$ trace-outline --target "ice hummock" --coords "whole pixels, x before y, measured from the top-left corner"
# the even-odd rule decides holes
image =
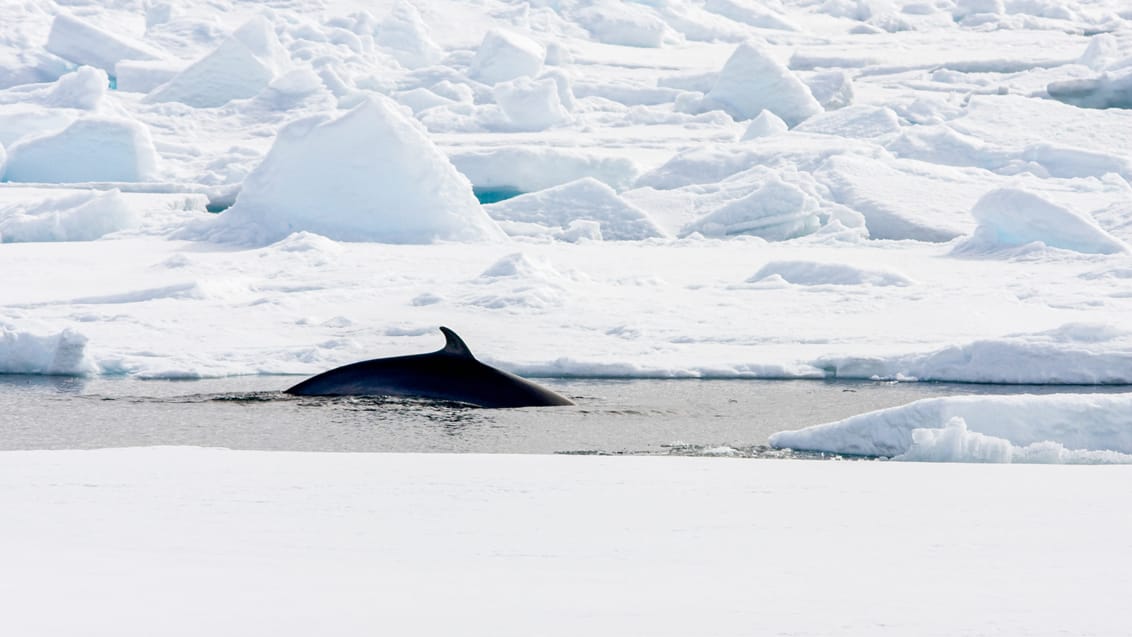
[[[749,120],[757,117],[764,110],[774,113],[792,127],[811,117],[823,111],[822,107],[813,96],[808,86],[802,82],[787,68],[776,60],[766,48],[756,41],[748,41],[739,45],[721,70],[714,86],[705,96],[699,110],[721,108],[737,120]]]
[[[279,42],[271,25],[263,16],[256,16],[241,26],[211,52],[193,63],[153,90],[145,97],[148,102],[178,102],[198,108],[217,107],[236,99],[252,97],[268,86],[272,80],[287,68],[289,57]]]
[[[154,179],[157,175],[158,155],[148,128],[138,121],[118,117],[100,116],[88,116],[75,121],[62,130],[36,137],[22,139],[8,149],[9,156],[3,176],[7,181],[57,183],[107,181],[114,182],[141,182]]]
[[[987,193],[975,205],[972,214],[978,223],[974,233],[956,246],[955,253],[962,254],[991,253],[1032,244],[1037,244],[1085,253],[1113,254],[1130,252],[1128,246],[1099,227],[1094,220],[1023,190],[1004,188]]]
[[[218,241],[259,244],[271,243],[299,231],[313,232],[337,240],[400,243],[427,243],[441,240],[462,241],[491,241],[503,239],[503,233],[481,208],[468,181],[435,146],[421,127],[388,98],[374,96],[339,117],[313,116],[290,123],[279,134],[263,162],[247,177],[234,205],[213,222],[200,226],[195,234]]]
[[[911,460],[1070,462],[1111,462],[1132,463],[1132,394],[1070,394],[991,396],[963,396],[925,399],[901,406],[858,415],[839,421],[771,435],[770,442],[773,447],[857,455],[894,457]]]
[[[593,178],[587,177],[548,189],[515,197],[486,207],[489,214],[503,225],[504,229],[513,234],[540,235],[569,239],[568,232],[572,226],[577,230],[577,222],[590,222],[597,225],[596,238],[608,240],[637,240],[662,237],[666,235],[643,210],[621,199],[611,187]]]

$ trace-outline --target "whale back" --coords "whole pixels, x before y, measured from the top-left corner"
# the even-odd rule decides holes
[[[433,353],[375,359],[346,365],[315,376],[284,391],[290,394],[304,396],[336,396],[351,395],[403,397],[462,403],[483,407],[511,407],[569,405],[574,404],[560,395],[514,375],[479,362],[459,336],[448,327],[440,327],[446,339],[444,347]]]

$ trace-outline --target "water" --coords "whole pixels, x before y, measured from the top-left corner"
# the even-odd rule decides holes
[[[1077,387],[1031,387],[918,383],[720,380],[539,380],[542,384],[575,400],[577,406],[495,410],[391,399],[293,397],[279,392],[296,381],[293,377],[254,377],[192,381],[144,381],[124,379],[85,379],[0,375],[0,449],[45,449],[169,445],[188,445],[260,450],[330,451],[733,455],[760,457],[795,455],[767,448],[767,436],[779,430],[794,429],[929,397],[977,393],[1050,393],[1056,391],[1125,391],[1129,388]]]

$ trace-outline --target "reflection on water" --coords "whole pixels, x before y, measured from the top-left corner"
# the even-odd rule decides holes
[[[254,377],[192,381],[153,381],[0,375],[0,449],[81,448],[158,445],[189,445],[268,450],[689,455],[728,457],[831,457],[769,449],[766,438],[773,432],[821,423],[929,397],[977,393],[1049,393],[1057,391],[1131,391],[1126,387],[1039,387],[871,382],[712,380],[539,380],[543,384],[577,402],[576,406],[511,409],[481,409],[459,404],[391,398],[347,397],[295,397],[280,392],[294,380],[286,377]]]

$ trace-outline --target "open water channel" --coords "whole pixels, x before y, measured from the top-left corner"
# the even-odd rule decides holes
[[[834,381],[678,380],[609,380],[541,379],[537,382],[575,400],[577,406],[512,409],[485,409],[390,399],[293,397],[280,392],[301,378],[265,376],[189,381],[169,381],[0,375],[0,450],[185,445],[261,450],[368,452],[557,453],[726,455],[755,457],[812,456],[769,449],[766,441],[773,432],[813,425],[929,397],[966,394],[1128,391],[1127,387],[1066,387]]]

